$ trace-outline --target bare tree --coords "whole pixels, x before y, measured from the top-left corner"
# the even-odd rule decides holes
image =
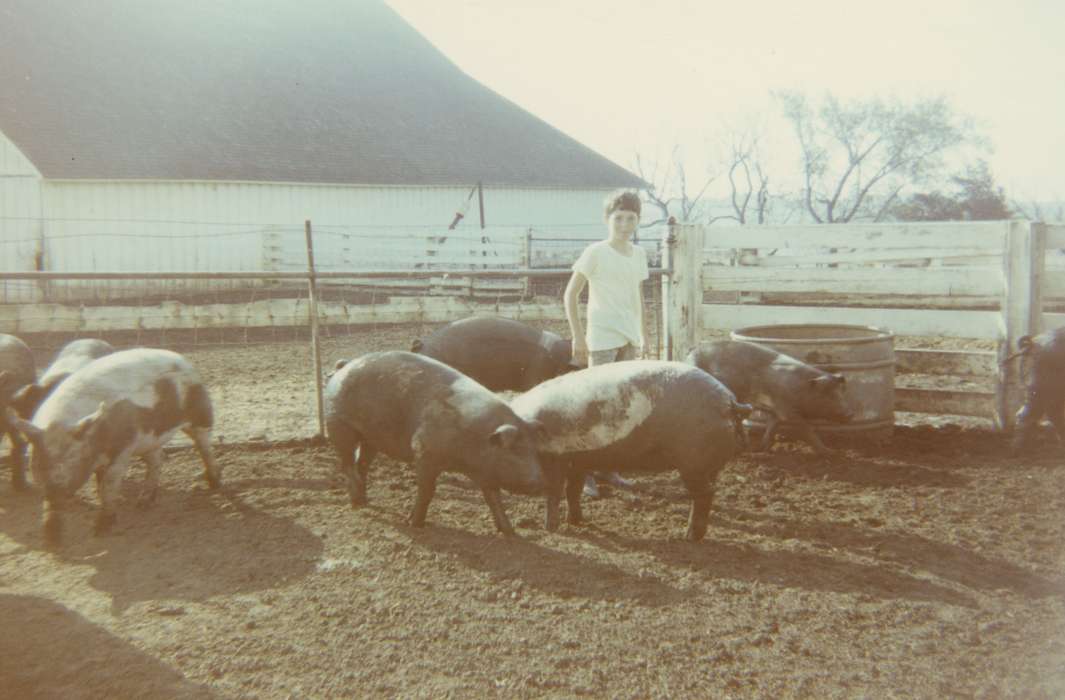
[[[841,223],[863,218],[881,221],[903,189],[938,178],[945,170],[945,156],[967,144],[981,145],[981,141],[975,134],[970,120],[957,116],[944,98],[924,99],[911,103],[873,98],[844,103],[829,93],[816,105],[812,105],[803,92],[786,91],[774,93],[794,131],[800,147],[803,182],[803,206],[818,223]]]
[[[1054,202],[1049,205],[1033,200],[1025,202],[1017,200],[1011,200],[1010,206],[1019,216],[1033,221],[1054,222],[1065,222],[1065,205],[1060,202]]]
[[[732,213],[710,217],[709,224],[721,220],[735,220],[741,225],[749,223],[753,215],[758,224],[766,224],[770,205],[769,176],[764,164],[759,145],[762,132],[759,127],[751,127],[744,129],[728,129],[727,134],[728,143],[724,150],[723,162],[727,172],[730,193],[729,200]]]
[[[699,209],[706,192],[717,176],[709,174],[695,193],[688,193],[688,178],[681,154],[679,145],[674,145],[668,158],[663,160],[659,158],[649,161],[637,153],[635,157],[635,172],[649,185],[644,190],[644,196],[647,202],[659,210],[661,216],[654,220],[646,221],[640,225],[646,227],[666,222],[670,216],[676,216],[680,221],[691,222],[700,220]]]

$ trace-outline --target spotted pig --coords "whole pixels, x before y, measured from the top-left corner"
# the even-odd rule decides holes
[[[518,417],[543,425],[538,447],[547,485],[546,528],[555,531],[559,524],[559,502],[565,485],[568,523],[575,524],[583,521],[580,503],[586,471],[608,470],[627,472],[656,472],[677,470],[692,499],[687,536],[693,542],[704,538],[717,475],[737,451],[736,425],[751,409],[737,402],[731,391],[707,373],[680,362],[644,361],[602,365],[553,378],[510,402]]]
[[[12,398],[12,405],[22,418],[31,418],[41,403],[69,376],[94,360],[114,352],[114,347],[102,340],[94,339],[79,339],[66,344],[38,380],[22,388]]]
[[[22,490],[25,486],[25,462],[26,442],[7,418],[6,409],[14,400],[14,395],[24,387],[32,384],[36,379],[36,371],[32,354],[28,346],[17,337],[0,333],[0,441],[6,433],[11,443],[11,480],[14,488]]]
[[[101,509],[96,521],[96,534],[105,533],[114,523],[121,482],[132,458],[141,456],[149,467],[141,500],[151,502],[156,496],[164,446],[179,429],[190,435],[204,463],[206,480],[212,489],[220,485],[221,469],[213,457],[210,445],[213,412],[208,393],[195,369],[182,355],[165,350],[144,348],[117,352],[97,360],[71,375],[40,405],[31,422],[20,418],[9,408],[8,417],[33,445],[32,469],[36,481],[45,491],[44,531],[48,545],[58,545],[61,537],[61,511],[65,500],[95,474]]]

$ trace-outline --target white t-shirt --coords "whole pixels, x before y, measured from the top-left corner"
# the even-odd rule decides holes
[[[634,243],[631,256],[625,256],[613,248],[608,241],[601,241],[588,246],[571,268],[587,278],[589,286],[588,318],[586,336],[589,351],[607,350],[620,347],[629,343],[640,349],[643,345],[640,309],[640,285],[649,275],[646,251]]]

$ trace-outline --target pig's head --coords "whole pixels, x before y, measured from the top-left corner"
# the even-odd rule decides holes
[[[96,468],[100,453],[94,446],[94,434],[92,428],[99,425],[106,411],[105,404],[101,403],[97,411],[81,419],[72,427],[58,423],[42,428],[22,418],[9,406],[6,410],[7,421],[23,434],[33,447],[31,469],[38,484],[47,487],[65,488],[80,485],[91,471]]]
[[[805,385],[801,388],[797,403],[800,414],[807,420],[821,420],[839,423],[849,422],[853,413],[845,396],[846,381],[844,375],[826,372],[805,380]]]
[[[511,492],[526,494],[536,494],[542,492],[544,485],[543,473],[536,449],[537,431],[541,429],[538,423],[528,423],[513,415],[510,420],[498,424],[479,439],[476,445],[472,445],[466,457],[475,471],[481,474],[486,483],[494,483]]]

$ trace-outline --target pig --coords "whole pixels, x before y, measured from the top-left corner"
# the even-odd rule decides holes
[[[6,415],[34,446],[31,466],[34,477],[45,493],[44,524],[45,543],[53,547],[61,543],[61,511],[67,498],[83,485],[91,474],[95,474],[101,509],[95,524],[95,534],[105,534],[116,520],[116,506],[122,480],[132,458],[142,456],[148,468],[141,499],[144,504],[151,503],[156,496],[164,446],[179,429],[190,436],[204,464],[207,483],[213,490],[220,485],[221,469],[212,455],[210,438],[214,415],[210,399],[198,373],[184,357],[168,350],[139,348],[114,353],[92,362],[71,375],[40,405],[31,422],[21,418],[9,407]]]
[[[25,488],[25,462],[26,442],[6,417],[6,408],[13,402],[13,397],[22,387],[33,384],[36,379],[36,370],[32,354],[28,346],[17,337],[0,333],[0,441],[6,433],[12,445],[10,456],[12,487],[20,490]]]
[[[538,330],[518,321],[494,316],[476,316],[451,323],[435,331],[426,338],[413,341],[411,351],[433,358],[450,366],[493,391],[525,391],[546,380],[579,368],[571,364],[571,342],[553,333]]]
[[[452,368],[429,357],[402,351],[371,353],[344,363],[328,381],[324,392],[327,434],[338,458],[340,470],[346,477],[352,508],[366,505],[368,469],[377,451],[414,465],[417,475],[417,496],[408,522],[415,527],[423,527],[439,474],[445,470],[464,473],[479,486],[498,530],[506,536],[515,534],[502,505],[500,486],[519,493],[536,493],[542,491],[543,477],[535,448],[535,426],[523,421],[494,393]]]
[[[93,339],[79,339],[66,344],[60,351],[44,373],[36,382],[26,385],[12,397],[11,405],[23,418],[30,419],[40,404],[71,374],[94,360],[114,352],[113,346],[103,340]]]
[[[724,340],[705,344],[691,351],[683,361],[712,375],[732,391],[740,402],[748,402],[770,415],[761,442],[761,449],[768,452],[782,423],[795,425],[804,439],[819,453],[829,452],[809,421],[848,422],[852,416],[845,394],[845,377],[822,370],[765,346],[747,341]]]
[[[1011,447],[1014,455],[1030,447],[1032,434],[1045,415],[1052,422],[1059,443],[1065,439],[1065,363],[1065,328],[1050,331],[1034,336],[1023,336],[1017,340],[1018,352],[1009,357],[1008,361],[1020,356],[1027,356],[1029,364],[1026,379],[1026,391],[1025,402],[1016,415],[1014,432]]]
[[[737,451],[736,424],[749,414],[751,407],[740,404],[725,386],[703,371],[680,362],[640,361],[607,364],[571,373],[548,381],[513,399],[510,405],[522,420],[541,424],[538,448],[546,484],[546,529],[557,530],[559,523],[559,504],[565,483],[568,523],[579,524],[583,519],[580,504],[586,472],[598,470],[653,472],[677,470],[692,499],[686,537],[697,542],[705,536],[717,475]]]

